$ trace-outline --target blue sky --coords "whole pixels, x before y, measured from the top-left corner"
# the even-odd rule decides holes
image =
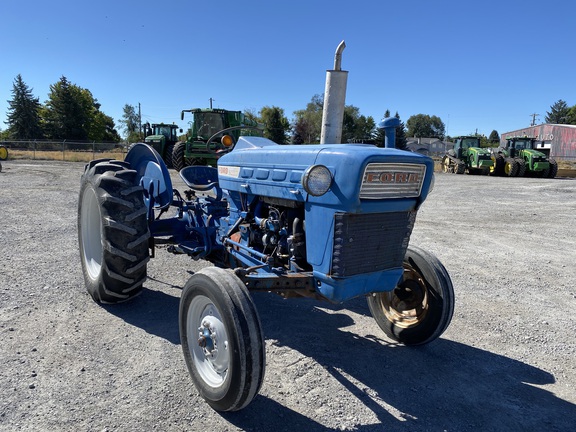
[[[380,120],[387,109],[398,113],[405,123],[414,114],[437,115],[445,123],[448,135],[454,136],[476,132],[488,135],[493,129],[501,133],[529,126],[534,112],[538,123],[543,123],[550,106],[559,99],[576,106],[576,6],[573,0],[427,1],[423,0],[381,1],[332,1],[294,0],[287,2],[246,0],[242,1],[142,0],[138,2],[103,0],[84,2],[76,0],[2,0],[0,7],[0,129],[4,129],[14,79],[18,73],[42,103],[46,101],[50,87],[64,75],[73,83],[88,89],[101,104],[101,110],[118,122],[125,104],[140,105],[143,121],[172,123],[185,127],[179,116],[182,109],[208,107],[212,97],[214,107],[257,111],[264,106],[279,106],[291,120],[295,110],[304,109],[314,94],[323,94],[327,69],[333,69],[335,49],[343,39],[346,44],[342,59],[342,69],[349,71],[346,102],[359,108],[361,114]]]

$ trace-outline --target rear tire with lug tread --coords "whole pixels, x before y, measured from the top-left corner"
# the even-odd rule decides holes
[[[172,164],[174,169],[179,172],[181,170],[186,166],[185,157],[184,158],[186,143],[184,142],[178,142],[173,146],[172,157]]]
[[[78,236],[82,268],[86,289],[95,301],[105,303],[119,303],[130,299],[140,293],[147,274],[147,262],[149,261],[148,240],[150,236],[147,219],[147,209],[144,203],[142,187],[138,183],[136,171],[131,169],[129,163],[123,161],[107,160],[95,160],[86,165],[85,171],[81,179],[81,186],[78,207]]]

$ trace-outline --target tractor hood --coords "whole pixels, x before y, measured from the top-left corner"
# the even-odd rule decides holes
[[[491,153],[489,149],[478,147],[470,147],[468,150],[473,153],[480,155],[485,155],[490,156]]]
[[[411,152],[365,144],[279,145],[265,138],[257,137],[241,137],[233,150],[219,159],[218,164],[219,182],[221,187],[231,191],[312,203],[324,206],[337,208],[341,211],[358,212],[361,207],[385,200],[395,199],[405,202],[405,206],[415,208],[426,198],[433,175],[433,162],[431,158]],[[321,196],[310,195],[303,186],[302,179],[306,171],[313,165],[323,165],[328,168],[332,176],[332,183],[329,190]]]

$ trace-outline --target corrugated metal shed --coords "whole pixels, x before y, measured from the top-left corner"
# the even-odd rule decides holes
[[[515,136],[524,136],[535,137],[537,140],[536,145],[536,149],[540,150],[557,159],[576,160],[576,125],[554,124],[541,124],[543,125],[533,126],[501,134],[501,144],[505,144],[507,138]]]

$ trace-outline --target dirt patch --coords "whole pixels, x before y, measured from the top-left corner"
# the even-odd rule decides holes
[[[159,250],[149,265],[149,279],[142,294],[131,302],[105,308],[93,302],[84,289],[79,260],[76,227],[77,198],[83,163],[5,161],[0,176],[0,210],[2,214],[0,284],[0,378],[0,430],[103,431],[182,430],[255,431],[333,430],[384,431],[572,430],[576,411],[576,265],[576,180],[514,178],[437,174],[435,189],[420,210],[411,242],[437,255],[448,269],[456,289],[456,312],[449,330],[437,341],[421,348],[405,348],[388,341],[371,317],[363,297],[338,306],[311,300],[286,300],[270,294],[254,295],[266,339],[267,367],[261,394],[243,411],[224,415],[212,411],[196,392],[186,370],[178,335],[179,292],[191,273],[208,264]]]

